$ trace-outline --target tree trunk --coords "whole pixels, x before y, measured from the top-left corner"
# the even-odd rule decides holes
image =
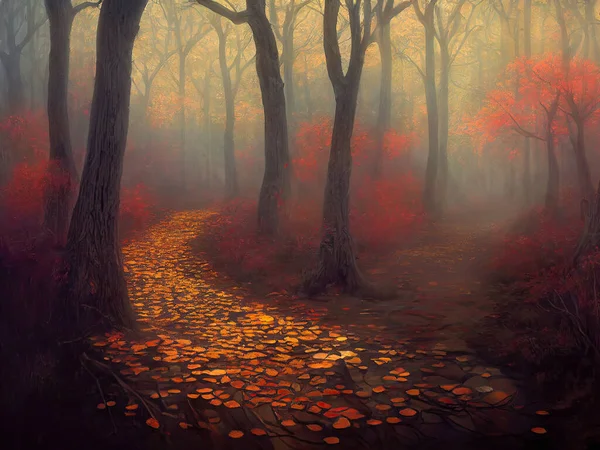
[[[253,34],[256,50],[256,65],[263,103],[265,125],[264,129],[265,149],[265,170],[259,197],[258,210],[258,227],[259,233],[270,236],[276,235],[279,230],[279,220],[280,212],[284,206],[290,191],[290,164],[286,110],[286,102],[283,83],[280,72],[279,55],[274,33],[265,13],[264,0],[247,0],[247,8],[250,13],[248,21]]]
[[[16,50],[11,53],[0,53],[0,60],[2,61],[5,71],[7,86],[7,92],[9,111],[12,114],[18,114],[25,106],[25,101],[24,88],[20,64],[21,62],[21,55],[20,51]]]
[[[442,40],[440,43],[440,79],[438,103],[439,125],[439,171],[437,185],[437,211],[442,212],[445,208],[448,183],[448,156],[447,152],[448,148],[449,128],[449,95],[450,55],[447,41]]]
[[[294,47],[294,38],[293,27],[286,35],[285,40],[284,38],[282,53],[284,57],[283,65],[284,87],[288,121],[293,123],[294,114],[296,111],[295,90],[294,79],[294,64],[295,60]]]
[[[238,196],[238,183],[236,170],[235,155],[234,130],[235,120],[235,102],[230,71],[227,61],[226,47],[227,43],[226,37],[222,30],[217,28],[217,32],[219,40],[219,60],[222,80],[225,100],[225,109],[226,111],[224,137],[224,157],[225,179],[226,196],[230,199]]]
[[[336,106],[323,208],[323,234],[319,250],[319,266],[315,275],[305,286],[307,294],[312,295],[324,291],[329,284],[341,284],[347,292],[354,292],[364,285],[361,275],[357,267],[353,243],[349,228],[349,195],[352,166],[351,141],[358,98],[358,81],[347,83],[347,88],[336,94]]]
[[[591,175],[585,147],[585,137],[584,124],[578,120],[576,124],[577,134],[573,147],[575,154],[577,174],[580,188],[580,192],[583,199],[592,200],[594,193],[594,187],[591,180]]]
[[[439,154],[439,124],[436,85],[435,56],[435,35],[433,23],[425,25],[426,55],[426,62],[425,85],[428,122],[428,136],[429,140],[428,145],[429,148],[427,161],[423,201],[423,205],[426,212],[431,215],[436,213],[436,182],[438,174]],[[433,22],[433,16],[431,16],[431,22]]]
[[[589,28],[589,35],[591,43],[591,48],[592,58],[595,63],[600,63],[600,47],[597,36],[596,28],[595,7],[598,0],[587,0],[585,3],[585,16],[587,24]]]
[[[531,139],[526,137],[523,156],[524,160],[523,183],[524,197],[527,206],[531,204],[532,187],[531,180]],[[527,59],[531,59],[532,54],[531,17],[532,9],[532,0],[524,0],[524,9],[523,18],[524,22],[523,29],[524,55]]]
[[[380,24],[378,45],[381,63],[381,74],[380,85],[379,106],[376,133],[376,142],[374,159],[373,164],[373,178],[377,179],[381,177],[384,154],[385,134],[390,127],[391,121],[392,71],[392,51],[390,21],[382,21]]]
[[[546,142],[548,162],[548,173],[547,186],[545,200],[545,207],[548,212],[554,213],[558,210],[559,188],[559,171],[558,162],[554,146],[554,137],[550,125],[548,128],[546,136]]]
[[[311,96],[310,89],[308,74],[308,65],[307,60],[305,55],[304,66],[304,94],[306,110],[307,118],[309,122],[312,120],[313,114],[313,105]]]
[[[183,191],[187,189],[186,172],[186,119],[185,102],[186,88],[185,84],[186,80],[186,59],[187,55],[182,51],[180,49],[179,56],[179,71],[178,84],[179,82],[178,91],[180,104],[179,119],[180,124],[181,168],[181,182]]]
[[[129,299],[123,269],[119,238],[118,225],[120,198],[120,186],[128,129],[131,86],[132,52],[141,17],[148,0],[104,0],[100,12],[97,37],[97,60],[95,84],[90,115],[90,124],[87,153],[78,197],[68,233],[67,250],[69,269],[68,280],[70,308],[79,327],[105,326],[132,327],[136,324]]]
[[[203,108],[205,144],[206,154],[206,178],[207,188],[210,189],[212,184],[212,127],[210,114],[211,108],[211,100],[210,96],[211,90],[211,85],[210,80],[211,70],[209,66],[206,72],[204,82]]]
[[[75,165],[72,152],[68,111],[68,92],[70,45],[70,37],[74,14],[71,0],[46,0],[45,4],[50,24],[50,43],[48,93],[48,113],[50,148],[50,168],[51,180],[46,193],[44,223],[45,227],[51,234],[55,243],[61,245],[65,243],[72,202],[74,196],[73,187],[77,180]]]

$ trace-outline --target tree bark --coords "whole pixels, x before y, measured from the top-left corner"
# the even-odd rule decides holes
[[[45,203],[44,225],[53,238],[55,244],[64,245],[66,237],[74,193],[73,188],[77,181],[77,175],[72,150],[68,112],[68,91],[70,48],[70,36],[75,12],[72,6],[71,0],[45,0],[46,9],[50,24],[50,44],[47,112],[48,112],[50,148],[50,167],[51,181],[47,189]]]
[[[352,42],[347,72],[343,72],[337,32],[337,23],[340,6],[338,0],[326,0],[323,20],[324,34],[323,42],[328,73],[334,92],[336,105],[323,207],[322,238],[319,249],[319,261],[317,269],[310,279],[305,280],[304,289],[310,296],[325,290],[329,284],[341,285],[346,292],[356,292],[367,287],[357,266],[355,252],[350,231],[349,208],[349,197],[352,162],[351,142],[357,106],[361,75],[364,65],[365,54],[370,36],[370,22],[371,18],[370,1],[365,0],[363,4],[365,26],[361,34],[360,2],[347,2],[350,19],[351,38]]]
[[[439,125],[439,171],[437,185],[437,211],[441,212],[445,209],[448,184],[448,150],[449,128],[449,88],[450,66],[451,66],[448,40],[439,40],[440,46],[440,73],[438,103]]]
[[[120,186],[128,129],[131,87],[132,53],[141,17],[148,0],[104,0],[100,12],[97,37],[97,60],[95,84],[90,115],[90,124],[87,153],[77,202],[74,209],[67,240],[68,281],[70,309],[75,315],[74,319],[80,327],[134,327],[135,321],[124,276],[118,231],[118,223],[120,199]]]
[[[219,45],[219,62],[224,92],[226,117],[225,118],[224,143],[224,159],[226,196],[230,199],[236,197],[239,192],[237,176],[236,170],[235,155],[234,128],[235,124],[235,96],[231,78],[231,74],[227,60],[227,53],[226,49],[227,43],[227,36],[221,26],[220,22],[215,22],[215,29],[217,33]]]
[[[576,120],[576,135],[573,144],[573,148],[575,155],[577,173],[580,189],[580,193],[583,199],[591,200],[595,192],[591,177],[590,169],[586,153],[585,142],[585,130],[583,122],[579,120]]]
[[[379,27],[378,45],[381,63],[381,77],[380,82],[379,105],[377,121],[375,152],[373,170],[373,178],[377,179],[381,177],[384,153],[384,146],[385,134],[389,128],[391,123],[392,69],[392,50],[390,22],[381,16]]]
[[[546,144],[548,164],[548,175],[545,202],[545,209],[552,214],[556,213],[558,209],[559,195],[559,170],[558,161],[555,150],[553,127],[554,120],[558,109],[559,101],[559,96],[558,94],[549,109],[546,109]]]
[[[260,234],[272,236],[278,234],[280,223],[280,213],[283,209],[290,192],[290,161],[288,139],[288,127],[286,113],[286,100],[280,71],[279,54],[275,36],[266,15],[264,0],[247,0],[246,5],[249,13],[248,22],[253,34],[256,50],[256,68],[260,86],[263,106],[264,110],[265,170],[260,192],[258,206],[258,229]]]
[[[436,183],[438,175],[439,157],[439,116],[436,85],[435,54],[435,33],[433,27],[433,14],[431,14],[431,18],[425,26],[426,56],[426,65],[425,82],[426,100],[428,120],[428,152],[423,199],[423,205],[426,212],[431,215],[437,213],[436,204]]]

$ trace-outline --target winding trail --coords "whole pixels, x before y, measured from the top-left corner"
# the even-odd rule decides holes
[[[464,341],[464,334],[493,310],[493,301],[484,294],[475,267],[481,264],[477,241],[491,231],[490,225],[467,229],[449,224],[433,240],[425,238],[397,255],[398,271],[413,289],[404,299],[370,303],[336,296],[326,303],[279,298],[253,299],[239,287],[219,288],[229,284],[192,250],[190,242],[202,232],[204,222],[212,219],[209,211],[178,212],[152,227],[145,236],[123,248],[131,298],[138,314],[143,337],[133,340],[119,333],[95,338],[94,344],[128,381],[140,391],[156,417],[147,424],[171,435],[206,432],[214,448],[321,448],[325,444],[340,448],[386,449],[411,448],[524,448],[533,441],[543,442],[545,435],[538,435],[545,419],[520,389],[518,382],[480,361]],[[146,407],[122,405],[110,408],[149,419]],[[376,278],[379,268],[370,269]],[[129,404],[139,403],[133,395]]]

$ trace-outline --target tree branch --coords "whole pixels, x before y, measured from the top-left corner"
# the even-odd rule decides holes
[[[247,23],[250,13],[246,10],[240,12],[230,9],[219,3],[213,0],[196,0],[197,3],[222,16],[226,18],[235,24]]]
[[[91,1],[87,1],[80,4],[74,7],[73,6],[72,12],[73,10],[73,16],[77,15],[78,13],[87,8],[94,7],[99,8],[103,0],[99,0],[95,2]]]

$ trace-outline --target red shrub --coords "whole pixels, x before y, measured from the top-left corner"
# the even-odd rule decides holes
[[[529,279],[538,275],[540,270],[553,266],[560,265],[571,255],[581,231],[581,221],[576,217],[570,217],[569,220],[564,219],[559,222],[546,214],[539,208],[528,213],[524,220],[534,225],[535,229],[509,235],[505,238],[503,247],[493,263],[496,270],[509,279]]]

